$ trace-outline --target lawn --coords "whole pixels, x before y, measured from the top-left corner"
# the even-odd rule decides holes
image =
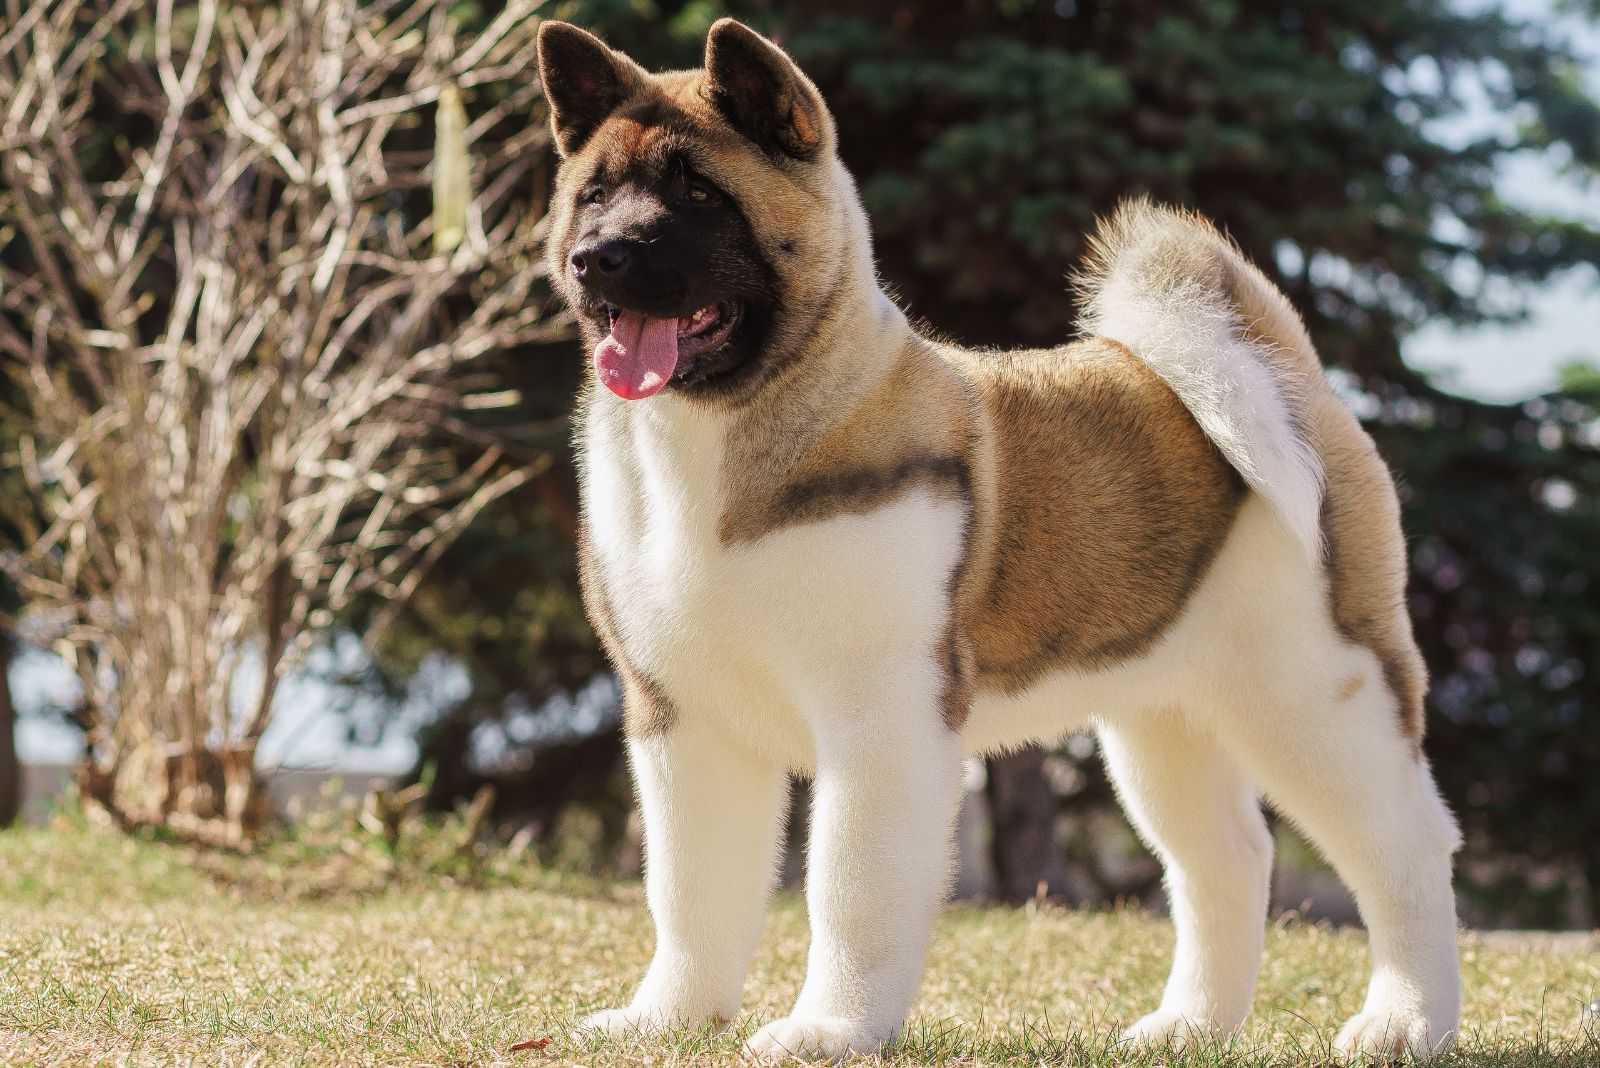
[[[69,827],[0,834],[0,1064],[602,1065],[736,1064],[739,1037],[785,1009],[801,981],[806,935],[803,905],[791,896],[778,901],[748,986],[747,1015],[730,1034],[608,1044],[572,1036],[572,1023],[588,1010],[622,1003],[647,959],[652,936],[639,887],[542,871],[527,858],[436,853],[424,863],[392,859],[377,839],[334,847],[287,841],[243,858]],[[882,1059],[889,1064],[1321,1065],[1336,1023],[1359,1006],[1367,954],[1362,934],[1282,920],[1271,931],[1257,1006],[1245,1034],[1226,1046],[1179,1057],[1114,1049],[1114,1030],[1156,1003],[1172,938],[1166,922],[1130,910],[952,908],[940,926],[923,992],[904,1041]],[[1468,936],[1464,944],[1465,1006],[1463,1049],[1439,1064],[1576,1067],[1600,1065],[1600,1028],[1582,1007],[1600,994],[1600,950],[1594,942]],[[513,1044],[530,1041],[543,1048],[512,1052]]]

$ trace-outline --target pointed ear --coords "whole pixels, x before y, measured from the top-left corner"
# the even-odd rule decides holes
[[[814,159],[833,141],[833,122],[818,90],[795,63],[775,44],[732,18],[721,18],[710,28],[706,43],[705,63],[708,96],[732,125],[763,150],[805,160]]]
[[[599,38],[571,24],[547,20],[540,25],[537,39],[538,65],[558,151],[564,156],[577,151],[607,117],[645,84],[648,74],[628,57],[609,48]]]

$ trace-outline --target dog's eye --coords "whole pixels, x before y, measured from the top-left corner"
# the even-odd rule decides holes
[[[685,185],[684,194],[684,199],[690,202],[700,204],[711,203],[716,197],[715,191],[703,183],[691,181]]]
[[[606,189],[598,184],[584,190],[579,197],[579,204],[584,205],[589,205],[603,203],[607,195]]]

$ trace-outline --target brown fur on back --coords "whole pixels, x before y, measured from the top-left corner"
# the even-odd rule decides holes
[[[962,361],[980,391],[994,428],[996,506],[992,517],[994,548],[989,572],[976,581],[979,594],[965,605],[962,626],[972,641],[979,687],[1016,691],[1050,670],[1099,668],[1145,652],[1179,616],[1225,539],[1244,496],[1244,486],[1166,384],[1115,341],[1096,339],[1049,351],[977,354]]]

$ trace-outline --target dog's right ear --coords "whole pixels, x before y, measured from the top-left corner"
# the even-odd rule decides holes
[[[645,84],[648,74],[627,56],[614,51],[595,36],[569,23],[545,20],[539,27],[537,42],[539,72],[550,114],[552,129],[558,151],[565,156],[577,151],[603,122],[620,105]]]

